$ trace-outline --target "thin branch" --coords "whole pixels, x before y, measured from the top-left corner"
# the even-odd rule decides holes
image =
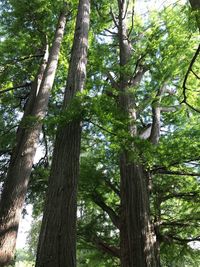
[[[12,149],[4,149],[0,150],[0,156],[7,154],[11,155]]]
[[[184,103],[193,110],[198,113],[200,113],[200,110],[194,107],[187,102],[187,100],[183,102],[181,102],[181,104]]]
[[[183,159],[183,161],[181,162],[179,161],[175,161],[170,163],[169,167],[176,166],[182,164],[191,163],[195,161],[200,161],[200,157],[193,157],[195,158],[187,159]],[[154,172],[154,173],[158,171],[163,169],[163,170],[167,169],[163,166],[153,166],[155,167],[151,169],[150,172]]]
[[[24,84],[23,84],[9,88],[1,90],[0,91],[0,95],[1,95],[9,91],[10,91],[22,88],[28,87],[32,84],[30,83],[26,83]]]
[[[116,134],[115,133],[108,130],[102,126],[93,122],[90,120],[85,120],[85,121],[90,123],[102,130],[112,135],[116,136]]]
[[[200,79],[200,78],[191,68],[191,71],[197,79]]]
[[[181,243],[188,243],[194,241],[200,241],[200,236],[199,236],[192,238],[182,238],[168,234],[169,235],[166,235],[163,237],[172,241],[173,240],[175,240]]]
[[[129,4],[129,0],[127,0],[127,3],[125,12],[123,17],[122,18],[123,21],[126,17],[128,9]]]
[[[105,28],[104,30],[109,33],[112,35],[110,36],[116,35],[119,33],[111,31],[110,30]]]
[[[14,125],[8,129],[8,130],[4,132],[2,131],[3,132],[1,136],[0,137],[4,136],[11,132],[11,130],[12,130],[19,126],[18,124],[16,125]]]
[[[119,27],[114,15],[113,10],[112,12],[112,7],[110,7],[110,14],[114,23],[117,28]]]
[[[175,226],[182,227],[189,227],[198,225],[198,220],[199,222],[200,218],[197,218],[193,220],[187,220],[187,222],[184,221],[186,220],[174,221],[162,221],[158,222],[158,226],[168,226],[171,227],[169,226],[173,227]],[[157,223],[156,221],[155,224]]]
[[[183,172],[177,171],[172,171],[163,169],[159,169],[161,170],[156,171],[156,173],[169,175],[173,175],[186,176],[200,177],[200,173]]]
[[[12,63],[16,63],[20,62],[34,58],[40,58],[44,56],[44,53],[39,54],[31,55],[30,55],[19,58],[17,58],[11,59],[6,62],[5,61],[5,66],[10,64]]]
[[[191,199],[191,198],[193,199],[194,197],[198,197],[198,193],[196,192],[185,192],[180,193],[172,193],[165,196],[163,196],[161,197],[162,201],[162,202],[167,200],[169,199],[178,198],[182,199],[180,198],[185,199]]]
[[[142,60],[147,54],[146,52],[145,54],[140,56],[138,60],[137,60],[135,64],[135,68],[133,74],[134,77],[135,75],[137,70]]]
[[[184,99],[181,102],[181,104],[184,103],[194,110],[198,112],[200,112],[200,111],[195,108],[192,107],[187,101],[187,96],[186,92],[187,90],[187,86],[186,86],[189,74],[192,70],[192,68],[200,52],[200,45],[199,45],[191,61],[185,76],[182,87],[183,89],[183,95]]]

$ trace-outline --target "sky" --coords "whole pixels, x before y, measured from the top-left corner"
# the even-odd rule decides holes
[[[135,11],[136,14],[140,14],[144,16],[146,16],[148,12],[148,11],[155,10],[161,10],[163,6],[169,6],[175,3],[186,3],[186,0],[136,0]],[[21,249],[25,247],[26,246],[26,242],[27,234],[31,227],[32,219],[32,209],[31,205],[27,205],[27,215],[23,218],[21,220],[19,227],[19,229],[17,241],[17,249],[21,248]],[[36,154],[34,163],[35,163],[40,159],[41,155],[41,149],[38,149],[37,153]]]

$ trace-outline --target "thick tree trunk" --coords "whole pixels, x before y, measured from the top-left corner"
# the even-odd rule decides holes
[[[38,247],[36,263],[36,267],[76,267],[76,221],[77,199],[77,183],[79,172],[79,163],[81,132],[81,122],[79,118],[75,118],[60,127],[57,133],[53,157],[46,202],[44,212]],[[65,110],[77,93],[83,90],[86,77],[87,51],[88,47],[89,16],[90,14],[90,0],[80,0],[79,4],[74,38],[68,75],[63,110]]]
[[[148,185],[148,176],[141,164],[130,159],[128,151],[124,150],[121,155],[120,160],[120,192],[121,202],[120,225],[120,238],[121,260],[121,267],[155,267],[160,266],[156,259],[155,242],[156,242],[154,232],[150,220],[150,205]],[[128,85],[131,78],[125,71],[122,71],[120,75],[120,94],[119,105],[120,113],[124,114],[124,117],[130,120],[130,124],[126,127],[132,137],[137,135],[137,129],[135,124],[136,116],[136,110],[134,98],[128,90]],[[120,65],[123,69],[129,62],[131,55],[131,45],[129,44],[125,22],[126,13],[125,2],[127,1],[118,0],[119,15],[118,24],[118,32],[120,52]],[[134,144],[132,144],[130,149],[134,149]]]
[[[13,150],[7,176],[5,181],[0,203],[0,266],[6,266],[13,260],[15,251],[17,232],[26,193],[30,175],[42,125],[41,120],[45,115],[48,103],[50,89],[52,88],[56,70],[61,41],[63,36],[66,19],[64,12],[60,17],[53,44],[49,56],[47,49],[45,55],[44,61],[41,67],[37,78],[33,84],[29,99],[25,109],[24,115],[17,132],[16,141],[16,146]]]

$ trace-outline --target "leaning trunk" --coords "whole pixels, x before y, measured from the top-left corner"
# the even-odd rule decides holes
[[[120,225],[120,238],[121,260],[121,267],[157,267],[159,264],[156,259],[155,246],[155,235],[154,235],[150,220],[150,205],[148,185],[148,176],[144,168],[139,161],[131,159],[129,151],[123,149],[120,158],[120,192],[121,202]],[[122,118],[125,122],[129,121],[126,129],[132,137],[137,136],[137,128],[135,124],[136,119],[136,107],[133,94],[132,96],[129,90],[128,85],[131,78],[123,69],[120,74],[120,79],[119,83],[120,91],[119,106],[120,114],[123,114]],[[118,22],[118,33],[120,52],[120,65],[122,69],[129,63],[132,49],[128,39],[125,21],[126,14],[125,1],[118,0],[119,13]],[[134,149],[134,145],[132,142],[130,149]]]
[[[55,34],[55,38],[49,56],[48,55],[48,49],[46,49],[44,60],[36,80],[33,84],[29,99],[25,109],[24,115],[17,132],[16,141],[16,145],[13,150],[7,176],[5,181],[0,203],[0,266],[6,266],[12,261],[14,257],[18,227],[26,193],[37,145],[42,125],[41,121],[45,115],[48,103],[49,96],[49,92],[52,87],[57,65],[60,46],[64,31],[66,18],[64,12],[60,17],[59,23]]]
[[[38,247],[36,263],[36,267],[65,267],[67,266],[72,267],[76,266],[76,220],[77,198],[77,181],[79,173],[79,163],[81,132],[81,123],[80,118],[75,117],[59,127],[56,138],[50,175],[46,202],[44,212]],[[80,0],[79,4],[74,38],[68,75],[64,101],[63,110],[67,109],[72,101],[75,97],[77,92],[82,92],[86,77],[87,50],[88,46],[89,17],[90,9],[90,0]]]

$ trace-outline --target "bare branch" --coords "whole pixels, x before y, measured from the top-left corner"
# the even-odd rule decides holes
[[[23,84],[9,88],[1,90],[0,91],[0,95],[1,95],[9,91],[23,88],[30,87],[31,83],[26,83],[24,84]]]
[[[126,10],[125,8],[124,17],[123,15],[122,19],[123,21],[126,17],[128,9],[129,4],[129,0],[127,0]]]
[[[115,16],[112,10],[112,7],[110,7],[110,13],[113,21],[116,27],[118,28],[118,24],[115,18]]]
[[[112,35],[117,35],[119,33],[111,31],[110,30],[105,28],[104,30]]]
[[[191,68],[191,71],[197,79],[200,79],[200,78]]]
[[[192,68],[200,52],[200,45],[199,45],[191,61],[185,76],[182,87],[183,87],[183,97],[184,97],[182,101],[181,100],[181,104],[184,103],[194,110],[194,111],[199,112],[200,112],[200,110],[197,109],[191,106],[187,101],[187,96],[186,92],[187,90],[187,86],[186,86],[190,71],[191,72],[192,72]]]

